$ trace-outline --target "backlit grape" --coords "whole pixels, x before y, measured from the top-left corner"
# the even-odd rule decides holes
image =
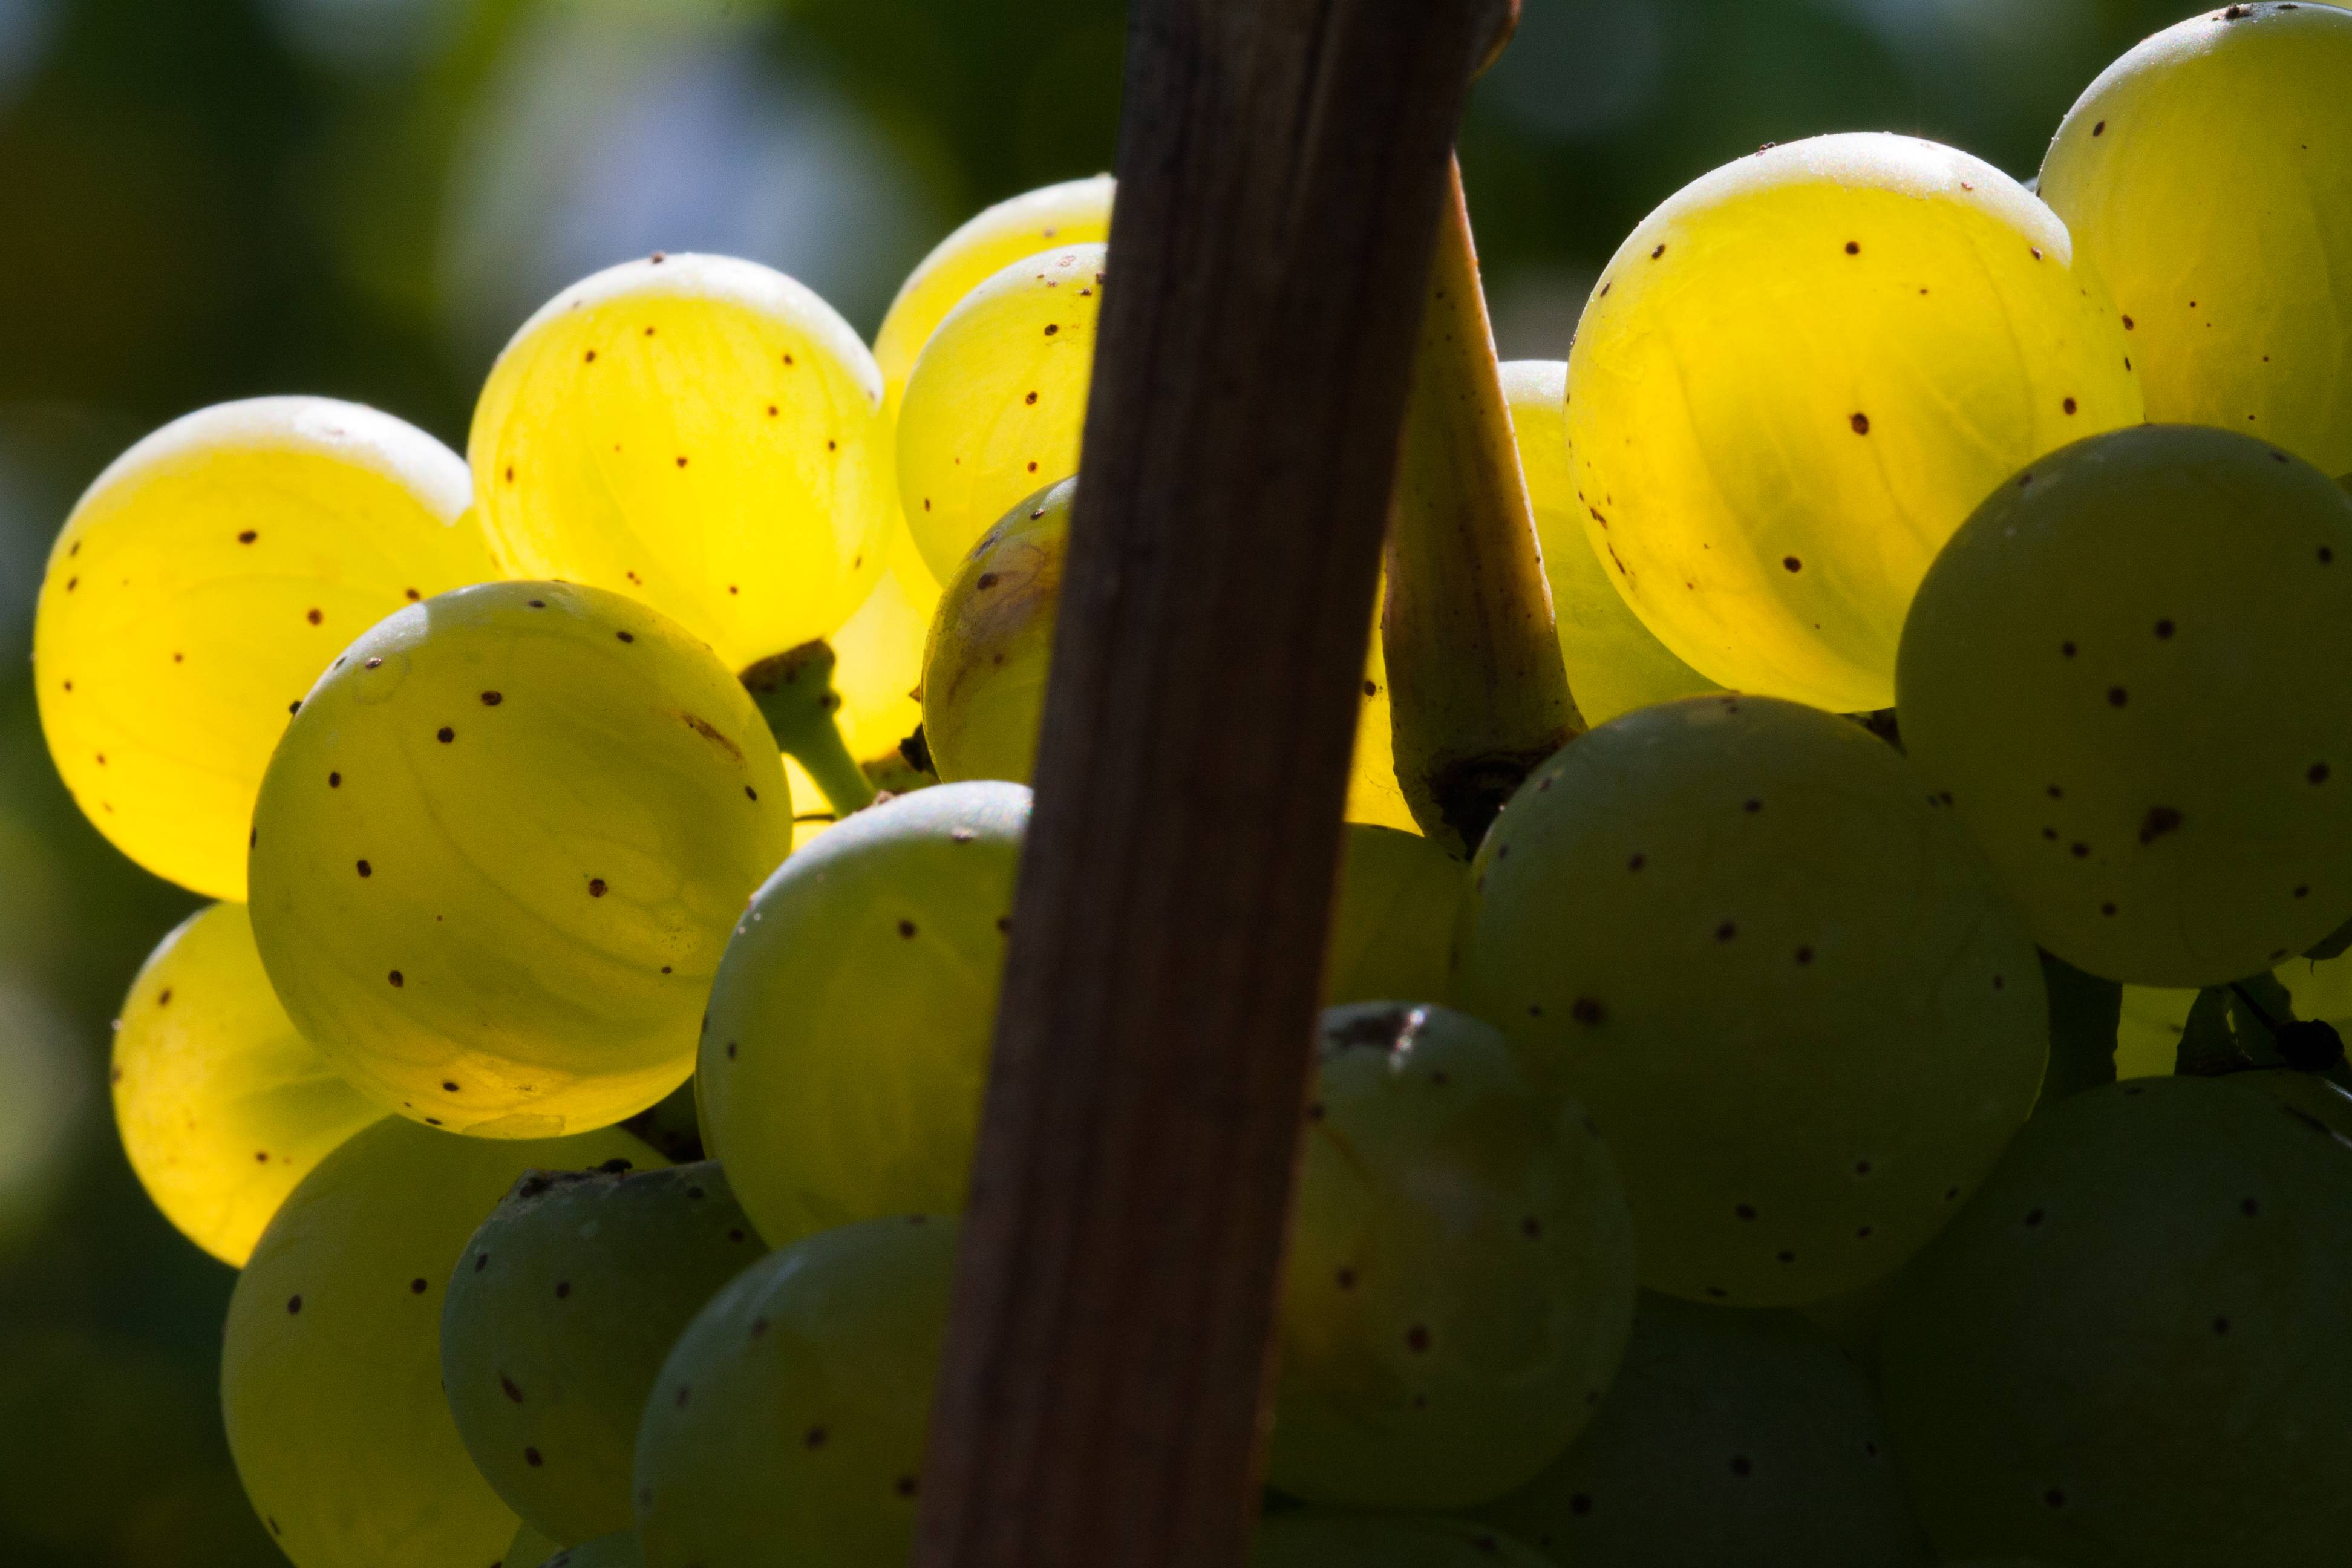
[[[483,521],[515,576],[562,578],[637,598],[676,620],[735,670],[835,633],[871,594],[884,566],[893,489],[880,376],[862,342],[830,307],[796,281],[747,260],[680,254],[614,267],[562,292],[520,330],[494,367],[475,414],[468,452]]]
[[[2050,210],[1994,167],[1948,148],[1902,136],[1850,134],[1781,145],[1716,171],[1675,196],[1638,227],[1603,273],[1571,351],[1567,393],[1573,485],[1590,542],[1640,618],[1675,656],[1720,684],[1855,712],[1890,705],[1896,645],[1910,598],[1936,552],[1985,496],[2027,464],[2072,439],[2141,420],[2144,406],[2117,313]]]
[[[243,1266],[263,1228],[300,1179],[323,1157],[385,1112],[340,1078],[287,1017],[263,970],[245,907],[224,902],[196,914],[164,939],[131,984],[114,1038],[111,1077],[117,1126],[126,1153],[152,1200],[193,1241],[233,1267]]]
[[[2124,316],[2153,420],[2221,426],[2270,440],[2336,474],[2352,466],[2352,15],[2331,5],[2261,3],[2231,6],[2186,20],[2142,43],[2098,78],[2065,119],[2042,170],[2041,193],[2070,227],[2082,258],[2104,278]]]
[[[58,535],[38,601],[34,657],[42,724],[58,771],[90,820],[123,852],[154,873],[215,899],[246,897],[246,841],[263,771],[292,710],[338,652],[366,627],[410,601],[502,575],[473,516],[463,461],[425,433],[375,410],[321,398],[285,397],[224,405],[177,420],[131,447],[93,483]]]
[[[1449,992],[1453,937],[1468,886],[1466,868],[1425,837],[1353,822],[1345,828],[1339,893],[1329,941],[1324,994],[1326,1006],[1392,998],[1423,1001],[1443,1000]]]
[[[656,1165],[659,1157],[629,1135],[610,1130],[555,1142],[507,1142],[451,1137],[390,1117],[356,1135],[306,1176],[265,1231],[232,1296],[222,1354],[222,1406],[229,1446],[248,1498],[277,1544],[299,1568],[436,1568],[499,1560],[518,1521],[469,1461],[442,1393],[437,1344],[444,1296],[475,1225],[528,1169],[578,1169],[615,1158]]]
[[[264,963],[294,1023],[356,1086],[404,1116],[489,1138],[538,1138],[618,1121],[661,1100],[690,1073],[701,1000],[742,902],[788,851],[792,806],[768,730],[740,683],[699,644],[644,605],[597,590],[556,584],[498,584],[443,596],[400,612],[354,644],[312,692],[273,761],[256,818],[254,928]]]
[[[2352,660],[2352,502],[2316,470],[2262,440],[2192,426],[2145,426],[2084,442],[2029,468],[1987,501],[1935,563],[1905,632],[1900,676],[1902,734],[1919,772],[1973,833],[2037,942],[2081,970],[2126,983],[2171,988],[2218,984],[2263,969],[2309,947],[2352,916],[2352,691],[2330,674]]]
[[[1307,1510],[1272,1516],[1262,1521],[1248,1568],[1548,1568],[1548,1559],[1491,1527],[1435,1515],[1390,1514],[1349,1514]]]
[[[1577,1095],[1598,1119],[1632,1194],[1643,1284],[1686,1298],[1746,1305],[1795,1304],[1843,1293],[1893,1269],[1936,1234],[2033,1106],[2046,1061],[2048,1026],[2038,956],[1960,828],[1897,752],[1848,721],[1772,699],[1701,697],[1636,711],[1580,737],[1537,772],[1515,796],[1478,853],[1458,951],[1455,1003],[1505,1030],[1540,1081]]]

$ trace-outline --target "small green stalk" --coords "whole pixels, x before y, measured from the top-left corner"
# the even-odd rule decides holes
[[[827,643],[819,639],[751,665],[740,678],[767,721],[781,751],[793,758],[811,775],[839,816],[845,816],[874,802],[876,789],[847,748],[835,717],[842,703],[831,682],[836,656]]]
[[[1528,773],[1585,728],[1567,684],[1527,488],[1500,377],[1457,161],[1433,268],[1402,448],[1387,557],[1387,588],[1381,628],[1391,689],[1396,769],[1412,816],[1430,837],[1466,856]]]

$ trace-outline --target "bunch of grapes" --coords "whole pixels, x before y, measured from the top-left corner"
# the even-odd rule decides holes
[[[1927,1566],[2336,1568],[2352,1539],[2352,12],[2281,0],[2191,17],[2117,61],[2066,118],[2034,189],[1958,151],[1901,136],[1831,136],[1742,157],[1666,200],[1603,270],[1567,360],[1495,367],[1583,734],[1528,773],[1467,863],[1412,830],[1392,754],[1384,651],[1371,639],[1282,1301],[1258,1568]],[[488,378],[463,458],[386,414],[316,398],[273,398],[192,414],[124,453],[67,520],[39,598],[36,673],[51,754],[90,820],[131,858],[216,902],[166,938],[130,986],[114,1044],[113,1102],[129,1161],[172,1224],[240,1273],[223,1343],[223,1419],[253,1508],[298,1568],[895,1568],[907,1562],[1028,816],[1100,311],[1118,272],[1104,177],[1016,196],[951,234],[907,281],[872,350],[804,287],[746,260],[662,254],[586,279],[525,322]]]

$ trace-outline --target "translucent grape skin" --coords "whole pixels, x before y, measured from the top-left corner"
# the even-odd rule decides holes
[[[408,601],[503,575],[474,516],[463,461],[426,434],[374,409],[321,398],[286,396],[218,405],[184,417],[143,438],[103,472],[76,507],[54,546],[37,606],[34,658],[41,722],[58,772],[90,821],[128,857],[156,874],[213,899],[246,898],[246,841],[260,779],[293,705],[350,638]]]
[[[483,1476],[519,1515],[559,1542],[582,1542],[631,1527],[630,1479],[639,1417],[669,1349],[704,1305],[765,1250],[715,1161],[658,1170],[533,1173],[523,1177],[477,1230],[451,1277],[441,1319],[441,1377],[462,1438]]]
[[[1339,882],[1322,995],[1326,1006],[1396,997],[1443,1002],[1449,992],[1453,938],[1468,887],[1467,868],[1426,837],[1385,827],[1350,822],[1345,826]]]
[[[1276,1489],[1311,1502],[1365,1508],[1458,1508],[1493,1500],[1534,1476],[1588,1421],[1624,1349],[1634,1298],[1633,1234],[1623,1190],[1607,1150],[1579,1106],[1539,1094],[1514,1069],[1508,1043],[1486,1024],[1442,1008],[1379,1002],[1326,1011],[1278,1329],[1281,1368],[1266,1474]]]
[[[1107,174],[1031,190],[989,207],[960,226],[929,253],[902,285],[875,340],[874,355],[885,382],[887,408],[894,418],[919,356],[942,321],[972,290],[1008,266],[1055,247],[1107,241],[1116,181]]]
[[[759,891],[736,928],[710,993],[698,1066],[706,1139],[762,1237],[779,1247],[842,1225],[893,1214],[960,1212],[976,1132],[1029,794],[1022,785],[973,782],[929,788],[857,813],[791,859]]]
[[[152,1201],[184,1235],[232,1268],[242,1267],[268,1222],[305,1173],[384,1110],[341,1079],[287,1017],[263,970],[245,906],[223,902],[201,910],[170,933],[144,963],[123,1003],[113,1042],[110,1077],[116,1122],[125,1152]]]
[[[921,700],[925,738],[942,779],[1030,782],[1040,729],[1076,478],[1024,499],[977,542],[947,583],[930,627],[924,656]],[[1394,769],[1391,700],[1381,637],[1371,628],[1345,810],[1346,819],[1418,834]]]
[[[1667,650],[1628,605],[1586,535],[1586,508],[1578,501],[1564,416],[1568,367],[1563,362],[1521,361],[1502,365],[1502,382],[1533,510],[1544,566],[1553,600],[1555,625],[1571,690],[1587,724],[1598,724],[1642,706],[1722,689]]]
[[[1796,1305],[1847,1292],[1895,1268],[1941,1227],[2032,1108],[2048,1056],[2048,1026],[2038,955],[1960,829],[1897,753],[1847,720],[1774,700],[1725,695],[1645,708],[1589,732],[1537,771],[1509,804],[1478,854],[1458,945],[1454,1004],[1503,1028],[1539,1082],[1576,1094],[1599,1120],[1627,1184],[1636,1219],[1643,1285],[1691,1299],[1750,1306]]]
[[[956,1234],[952,1222],[915,1215],[877,1219],[821,1234],[782,1248],[751,1267],[703,1310],[669,1354],[642,1419],[635,1470],[638,1534],[646,1568],[899,1568],[910,1554],[929,1406],[951,1294]]]
[[[272,762],[256,816],[254,930],[265,965],[294,1023],[349,1079],[381,1104],[427,1123],[494,1139],[541,1137],[615,1122],[661,1100],[691,1071],[699,1003],[742,902],[789,849],[792,809],[774,744],[747,692],[705,647],[644,605],[589,587],[519,582],[463,590],[401,611],[352,645],[311,692]]]
[[[490,372],[468,437],[472,480],[484,524],[513,576],[560,578],[639,599],[676,620],[735,670],[834,634],[870,595],[883,569],[894,495],[880,374],[857,334],[823,300],[794,280],[751,262],[715,256],[658,256],[602,271],[559,294],[521,328]]]
[[[2352,502],[2319,472],[2267,443],[2228,432],[2179,426],[2138,427],[2081,443],[2032,466],[1989,499],[1936,562],[1906,627],[1899,679],[1903,739],[1918,771],[1972,832],[2039,943],[2084,971],[2141,986],[2206,986],[2256,973],[2311,946],[2352,916],[2352,694],[2328,674],[2352,661]]]
[[[2216,426],[2266,438],[2336,474],[2352,463],[2352,103],[2342,89],[2352,77],[2352,16],[2335,5],[2259,3],[2208,12],[2155,35],[2120,58],[2086,90],[2060,128],[2042,170],[2041,193],[2069,226],[2083,258],[2105,278],[2128,323],[2152,420]]]
[[[1649,1568],[1895,1568],[1927,1562],[1926,1545],[1902,1492],[1877,1403],[1865,1375],[1825,1334],[1786,1311],[1744,1311],[1644,1293],[1635,1312],[1632,1341],[1617,1377],[1591,1426],[1540,1478],[1478,1514],[1564,1563],[1640,1563]]]
[[[440,1387],[439,1336],[442,1293],[476,1224],[525,1170],[581,1168],[616,1158],[656,1165],[660,1158],[636,1140],[613,1130],[548,1142],[506,1142],[453,1137],[388,1117],[352,1138],[305,1178],[265,1231],[232,1295],[222,1354],[222,1412],[237,1471],[257,1513],[296,1568],[432,1568],[499,1560],[518,1521],[468,1460]]]
[[[2352,1459],[2352,1344],[2342,1332],[2341,1303],[2352,1294],[2352,1144],[2256,1089],[2230,1080],[2175,1077],[2123,1083],[2080,1093],[2035,1121],[1963,1215],[1914,1270],[1885,1331],[1883,1386],[1899,1461],[1935,1542],[1948,1553],[2036,1553],[2090,1568],[2181,1568],[2237,1562],[2297,1568],[2340,1563],[2352,1507],[2338,1480]]]
[[[1717,170],[1670,199],[1634,231],[1604,272],[1571,350],[1566,397],[1575,488],[1591,544],[1637,615],[1675,655],[1721,685],[1855,712],[1891,705],[1896,643],[1912,595],[1939,546],[2000,481],[2071,438],[2139,422],[2144,404],[2118,316],[2053,213],[1991,165],[1933,143],[1892,135],[1837,135],[1782,145]]]
[[[1263,1521],[1247,1568],[1549,1568],[1549,1560],[1491,1527],[1441,1516],[1402,1514],[1360,1515],[1306,1510],[1272,1516]]]
[[[900,501],[920,553],[940,583],[948,584],[976,540],[1025,496],[1076,472],[1108,253],[1104,245],[1070,246],[1018,260],[975,288],[947,315],[924,347],[907,384],[897,431]]]
[[[541,1534],[526,1522],[520,1526],[502,1560],[492,1568],[542,1568],[549,1559],[562,1551],[561,1543]]]

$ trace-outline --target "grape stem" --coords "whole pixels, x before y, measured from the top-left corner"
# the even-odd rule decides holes
[[[1394,761],[1409,808],[1424,833],[1461,855],[1472,852],[1508,797],[1531,771],[1584,728],[1566,680],[1549,595],[1485,301],[1458,158],[1451,174],[1423,312],[1386,550],[1387,589],[1381,625],[1393,706]]]
[[[752,665],[739,677],[765,718],[781,751],[801,763],[838,814],[844,817],[872,804],[877,791],[847,748],[835,718],[842,702],[831,681],[837,657],[828,644],[818,639]]]

